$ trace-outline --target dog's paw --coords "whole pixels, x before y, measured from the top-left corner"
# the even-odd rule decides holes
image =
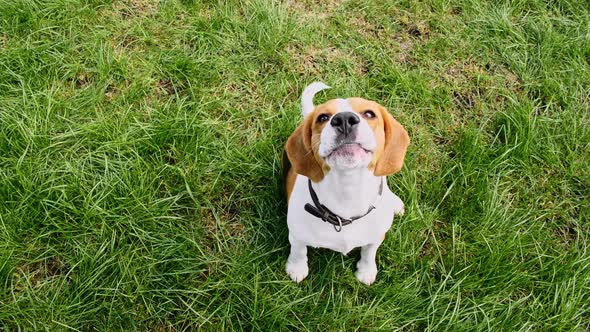
[[[366,285],[371,285],[376,279],[377,274],[377,270],[376,266],[362,266],[357,269],[357,270],[355,274],[356,278],[361,282]]]
[[[305,279],[307,276],[309,272],[308,266],[306,262],[294,263],[288,261],[286,265],[286,271],[292,280],[298,283]]]
[[[393,206],[394,214],[398,215],[403,216],[405,212],[405,209],[404,204],[399,197],[395,196],[394,199]]]

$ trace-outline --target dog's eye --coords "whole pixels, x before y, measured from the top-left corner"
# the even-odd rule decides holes
[[[330,117],[328,116],[330,115],[324,114],[320,114],[317,118],[317,123],[322,123],[328,121]]]
[[[376,116],[374,112],[370,110],[365,110],[367,111],[362,112],[363,117],[367,119],[372,119],[376,118]]]

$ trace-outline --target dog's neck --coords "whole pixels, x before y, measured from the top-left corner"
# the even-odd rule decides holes
[[[379,188],[381,181],[381,177],[377,177],[367,167],[348,170],[342,170],[332,169],[325,175],[322,181],[311,184],[316,192],[321,203],[333,212],[345,218],[361,215],[367,212],[367,209],[377,201],[379,194]]]

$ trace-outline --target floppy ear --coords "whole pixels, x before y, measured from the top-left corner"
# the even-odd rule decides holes
[[[385,108],[381,108],[382,117],[384,122],[384,149],[380,157],[377,161],[374,173],[375,176],[385,176],[393,174],[401,170],[406,152],[410,140],[406,131],[403,127]]]
[[[289,138],[286,144],[285,148],[288,158],[292,165],[296,173],[303,175],[309,178],[314,182],[318,182],[322,180],[324,175],[320,166],[314,156],[314,153],[311,146],[311,122],[312,118],[308,117],[293,133]]]

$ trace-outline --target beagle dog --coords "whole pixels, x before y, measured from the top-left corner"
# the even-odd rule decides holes
[[[402,167],[409,140],[407,132],[384,107],[378,103],[360,98],[334,99],[315,107],[312,100],[316,93],[330,87],[320,82],[314,82],[305,88],[302,97],[303,121],[288,139],[283,156],[283,167],[288,207],[287,219],[289,231],[290,253],[286,265],[286,271],[292,280],[299,282],[308,276],[307,246],[326,248],[346,254],[354,248],[361,247],[361,257],[357,265],[356,278],[363,283],[369,285],[375,281],[377,273],[375,258],[377,250],[391,226],[395,214],[404,214],[404,203],[388,188],[386,176],[398,172]]]

